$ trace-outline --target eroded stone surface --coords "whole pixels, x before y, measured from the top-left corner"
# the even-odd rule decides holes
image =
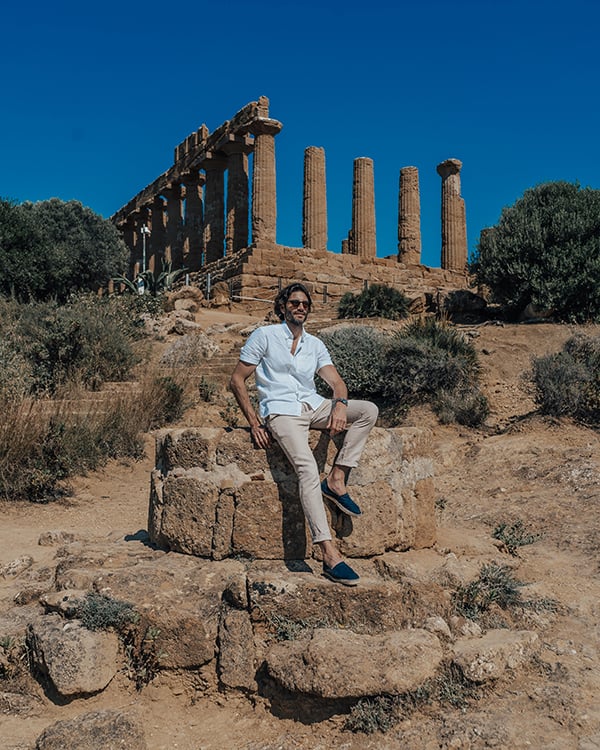
[[[120,748],[128,750],[147,750],[144,733],[140,723],[130,715],[118,710],[106,710],[86,713],[70,720],[60,721],[46,728],[36,741],[35,750],[108,750]]]
[[[429,617],[435,614],[446,616],[449,606],[449,594],[439,587],[411,582],[401,583],[383,580],[375,574],[369,563],[352,563],[362,579],[358,587],[350,588],[333,583],[321,575],[320,565],[314,562],[309,565],[299,561],[297,566],[289,566],[277,561],[257,561],[248,567],[248,591],[251,615],[254,621],[267,621],[282,617],[314,627],[320,625],[348,628],[359,632],[374,633],[421,625]]]
[[[480,638],[469,638],[459,639],[454,645],[454,662],[459,666],[466,677],[475,682],[485,682],[496,679],[501,676],[508,669],[515,669],[521,667],[540,648],[539,639],[536,633],[529,631],[513,631],[503,629],[489,631]]]
[[[223,613],[220,624],[219,633],[219,656],[218,660],[220,681],[227,687],[255,691],[257,687],[255,676],[256,672],[254,638],[252,623],[247,612],[227,608]]]
[[[398,631],[376,636],[357,634],[346,630],[316,629],[309,640],[281,643],[272,647],[267,656],[268,671],[277,681],[291,691],[311,694],[327,698],[338,698],[385,694],[398,694],[417,687],[434,675],[442,659],[442,648],[436,636],[423,630]]]
[[[89,631],[76,620],[66,622],[56,614],[50,614],[37,620],[28,627],[28,642],[31,648],[32,657],[38,669],[49,677],[59,693],[64,696],[95,693],[105,688],[115,675],[118,668],[119,639],[114,633],[103,631]]]
[[[223,591],[229,587],[236,589],[245,588],[245,579],[243,565],[236,561],[211,562],[192,557],[170,553],[151,563],[143,563],[137,568],[111,571],[95,577],[94,586],[100,593],[121,600],[135,603],[135,609],[143,615],[142,626],[152,634],[158,664],[165,668],[189,668],[199,666],[212,660],[215,656],[218,628]]]
[[[149,512],[149,534],[155,543],[173,550],[212,559],[222,559],[230,555],[242,555],[257,559],[288,559],[309,558],[313,552],[299,500],[296,476],[277,444],[265,451],[253,449],[247,430],[189,429],[162,431],[157,438],[157,469],[153,473]],[[351,472],[349,490],[364,511],[360,519],[350,519],[326,502],[331,527],[336,533],[341,551],[345,556],[357,558],[381,554],[390,549],[405,549],[431,546],[435,541],[433,465],[430,455],[430,433],[415,428],[375,429],[370,434],[360,465]],[[340,439],[330,440],[327,435],[314,431],[309,438],[319,470],[324,474],[330,470],[340,445]]]

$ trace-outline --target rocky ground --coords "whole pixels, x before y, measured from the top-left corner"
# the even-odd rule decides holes
[[[329,711],[318,701],[301,702],[267,694],[246,697],[241,691],[221,691],[199,672],[162,671],[139,692],[123,669],[103,691],[84,699],[65,700],[49,693],[25,674],[0,681],[0,737],[6,750],[31,750],[42,731],[58,720],[71,719],[91,710],[118,709],[140,720],[149,750],[183,749],[304,750],[321,748],[413,750],[496,748],[551,748],[555,750],[592,750],[600,747],[599,669],[600,551],[600,458],[598,433],[566,421],[538,417],[524,376],[532,356],[558,350],[574,328],[551,324],[501,325],[462,326],[481,354],[485,387],[492,409],[486,425],[479,430],[439,425],[426,408],[413,411],[408,422],[433,430],[438,524],[436,548],[405,554],[404,575],[423,582],[430,573],[432,556],[455,560],[456,570],[476,570],[493,555],[523,583],[522,596],[543,603],[509,618],[499,611],[496,626],[536,633],[540,643],[533,658],[503,675],[462,706],[425,701],[386,733],[355,734],[343,728],[348,715]],[[73,497],[45,506],[13,504],[1,507],[0,546],[0,646],[19,620],[38,604],[25,593],[37,582],[53,574],[58,546],[51,537],[39,545],[41,535],[54,530],[73,535],[85,551],[127,540],[127,555],[148,555],[143,532],[147,527],[149,478],[153,463],[153,438],[148,436],[145,460],[111,464],[103,470],[75,481]],[[243,327],[262,317],[241,311],[200,311],[197,320],[224,352]],[[536,538],[513,554],[492,542],[491,533],[499,524],[519,522]],[[202,406],[186,413],[184,425],[222,424],[222,406]],[[10,564],[29,555],[34,562],[22,571]],[[330,597],[339,596],[333,585]],[[334,667],[343,672],[344,662]]]

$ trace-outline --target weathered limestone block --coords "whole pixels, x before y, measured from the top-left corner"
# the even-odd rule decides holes
[[[218,560],[232,554],[261,559],[294,559],[310,557],[312,552],[298,495],[297,479],[286,457],[276,444],[266,451],[253,449],[247,430],[188,429],[163,431],[157,437],[157,469],[152,476],[148,526],[150,539],[157,544],[184,553]],[[342,553],[353,558],[381,554],[387,550],[432,546],[435,540],[433,463],[430,457],[430,433],[416,428],[374,429],[370,435],[359,467],[352,470],[349,483],[350,491],[363,509],[363,517],[351,519],[326,503],[332,529],[336,531]],[[324,433],[313,431],[309,441],[321,473],[329,472],[341,443],[340,437],[332,440]]]
[[[9,637],[20,641],[25,638],[29,624],[43,616],[43,609],[38,603],[27,603],[27,605],[11,607],[0,613],[0,632],[3,637]]]
[[[127,748],[127,750],[147,750],[143,729],[139,721],[121,711],[110,709],[100,711],[90,712],[69,720],[59,721],[46,728],[36,741],[35,750],[109,750],[113,748]]]
[[[222,683],[228,687],[255,691],[257,687],[255,677],[256,671],[254,641],[254,635],[251,621],[247,612],[227,608],[222,615],[219,631],[219,654],[218,658],[219,676]]]
[[[0,577],[5,578],[16,578],[31,567],[35,560],[29,555],[24,555],[24,556],[17,558],[6,564],[0,567]]]
[[[206,428],[202,430],[185,428],[174,430],[162,430],[157,433],[156,442],[156,465],[166,476],[173,468],[181,468],[185,469],[197,467],[207,470],[212,469],[214,464],[211,462],[222,431],[218,429]]]
[[[42,533],[38,539],[38,545],[43,546],[51,546],[68,544],[75,541],[76,537],[74,533],[61,530],[50,530]]]
[[[489,631],[480,638],[461,638],[454,645],[454,661],[460,668],[467,679],[480,683],[487,682],[501,677],[507,669],[515,669],[521,666],[531,658],[540,648],[539,638],[536,633],[529,631],[512,631],[504,629]]]
[[[324,623],[368,633],[376,633],[408,627],[421,623],[434,614],[445,617],[450,609],[450,596],[440,586],[411,581],[390,581],[373,574],[373,569],[367,561],[352,562],[361,577],[360,587],[352,588],[337,586],[333,598],[330,582],[322,575],[320,565],[312,560],[310,565],[299,561],[294,565],[285,565],[278,561],[256,561],[250,565],[247,573],[249,604],[252,619],[256,622],[268,621],[276,617],[283,617],[295,622],[304,622],[314,626]]]
[[[213,535],[216,519],[216,510],[219,497],[219,487],[213,483],[189,476],[168,476],[163,483],[162,491],[163,511],[161,519],[161,537],[168,541],[170,549],[202,557],[211,557]]]
[[[244,566],[237,561],[210,562],[193,557],[178,555],[169,553],[151,563],[144,563],[129,569],[111,571],[104,575],[97,576],[94,582],[94,588],[103,594],[121,600],[133,602],[137,611],[142,615],[142,627],[152,629],[159,666],[165,668],[194,668],[210,662],[215,657],[223,591],[229,588],[235,590],[245,586]]]
[[[244,484],[238,491],[236,498],[235,516],[231,549],[233,554],[247,554],[250,550],[252,556],[261,559],[297,559],[309,556],[310,544],[303,513],[293,483],[286,493],[283,485],[278,485],[273,482],[257,481]]]
[[[69,590],[73,589],[86,590],[90,589],[95,578],[99,572],[138,565],[140,559],[149,560],[164,557],[164,551],[152,550],[149,546],[141,555],[130,549],[126,543],[89,545],[85,547],[80,543],[76,542],[60,550],[57,554],[60,558],[55,574],[55,586],[57,590]]]
[[[66,622],[58,615],[50,614],[32,623],[29,628],[27,637],[35,664],[42,673],[47,675],[62,696],[71,696],[81,694],[92,694],[104,689],[116,674],[118,667],[119,640],[115,633],[102,631],[89,631],[76,620]]]
[[[376,568],[382,576],[395,580],[404,581],[408,580],[417,581],[427,584],[433,583],[445,588],[454,589],[461,585],[465,585],[478,577],[482,561],[459,558],[452,552],[444,554],[436,550],[428,549],[412,550],[402,553],[390,552],[378,557],[375,563]]]
[[[442,659],[442,649],[438,638],[433,634],[423,630],[395,631],[378,636],[357,634],[347,630],[315,629],[309,641],[302,640],[282,643],[272,647],[267,656],[267,667],[272,677],[289,690],[329,698],[361,697],[382,694],[399,694],[418,687],[434,675]]]

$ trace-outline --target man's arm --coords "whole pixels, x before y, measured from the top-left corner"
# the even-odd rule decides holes
[[[318,371],[318,375],[332,388],[333,394],[333,399],[343,399],[347,400],[348,394],[347,387],[333,364],[324,366]],[[346,430],[347,425],[346,416],[346,406],[338,400],[334,405],[331,412],[327,427],[331,435],[335,435]]]
[[[235,397],[238,404],[250,426],[252,438],[258,447],[263,448],[267,448],[270,444],[270,437],[269,433],[261,422],[250,400],[246,385],[246,381],[251,374],[256,370],[256,365],[245,363],[240,360],[237,364],[235,369],[231,377],[229,386]]]

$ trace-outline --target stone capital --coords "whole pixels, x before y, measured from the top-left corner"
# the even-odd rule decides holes
[[[227,155],[239,153],[250,153],[253,149],[253,141],[248,135],[236,135],[228,132],[217,144],[215,150],[222,152]]]
[[[274,135],[278,134],[281,130],[283,126],[282,123],[274,119],[268,118],[257,118],[250,123],[248,130],[255,135],[267,134]]]
[[[206,171],[213,170],[224,170],[227,166],[227,158],[223,155],[211,151],[206,153],[199,165],[202,168]]]
[[[459,159],[451,158],[439,163],[436,169],[438,173],[442,178],[446,178],[450,176],[455,174],[459,174],[462,167],[462,163]]]
[[[197,170],[192,170],[187,172],[182,175],[182,179],[184,184],[189,187],[196,184],[200,185],[204,185],[206,181],[206,176]]]

